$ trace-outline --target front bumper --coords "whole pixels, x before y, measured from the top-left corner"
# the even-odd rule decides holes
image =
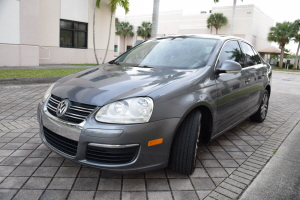
[[[168,163],[169,155],[170,150],[176,127],[180,119],[178,118],[167,119],[158,121],[141,124],[125,125],[110,124],[100,123],[94,120],[94,113],[86,120],[80,124],[74,124],[60,120],[49,113],[45,105],[40,103],[38,107],[38,120],[40,124],[40,136],[43,142],[53,151],[66,158],[78,163],[95,167],[109,171],[122,173],[141,172],[166,167]],[[128,147],[123,145],[138,146],[135,158],[129,162],[121,163],[103,163],[87,159],[88,149],[92,146],[90,145],[106,147],[111,149],[124,148]],[[77,142],[78,144],[76,153],[73,155],[60,150],[50,143],[45,136],[44,128],[64,138]],[[152,146],[148,146],[148,142],[162,137],[164,143]]]

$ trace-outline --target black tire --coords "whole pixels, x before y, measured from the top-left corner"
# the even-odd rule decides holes
[[[186,175],[190,175],[194,172],[196,164],[196,160],[198,144],[201,127],[201,110],[194,110],[186,117],[180,126],[175,135],[170,155],[169,166],[171,170]]]
[[[266,89],[265,91],[262,98],[260,105],[260,106],[257,112],[253,114],[250,118],[252,121],[262,123],[265,119],[267,115],[269,102],[269,93]]]

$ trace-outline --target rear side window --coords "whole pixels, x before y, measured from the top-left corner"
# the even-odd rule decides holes
[[[243,51],[245,55],[246,61],[246,66],[252,66],[257,64],[257,58],[258,57],[255,57],[259,55],[255,55],[255,54],[252,48],[249,44],[242,42],[241,43],[241,44]]]
[[[239,45],[237,41],[228,41],[223,47],[219,57],[219,61],[218,62],[217,67],[220,67],[222,63],[226,60],[231,60],[240,63],[242,67],[244,67],[243,56],[243,54]]]

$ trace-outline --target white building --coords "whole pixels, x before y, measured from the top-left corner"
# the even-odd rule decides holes
[[[201,7],[199,10],[199,14],[186,14],[182,10],[166,12],[161,12],[159,17],[158,28],[158,36],[163,36],[185,34],[211,34],[211,30],[207,28],[207,24],[206,21],[211,13],[223,13],[228,19],[228,24],[217,31],[219,35],[230,35],[230,31],[232,12],[232,6],[226,6],[224,7],[213,7],[212,10],[206,11],[201,11]],[[258,50],[271,46],[271,43],[267,41],[267,37],[269,30],[273,25],[274,21],[254,5],[238,5],[236,8],[234,32],[234,36],[236,36],[247,40],[253,44]],[[118,17],[120,21],[127,21],[135,27],[135,36],[131,37],[127,37],[126,45],[128,49],[135,44],[136,40],[143,40],[139,37],[136,34],[137,27],[141,25],[142,21],[152,21],[152,15],[140,15],[136,16],[130,15],[132,16]],[[124,51],[124,42],[123,37],[116,36],[115,41],[115,56],[118,55]],[[215,34],[215,28],[212,28],[212,34]]]
[[[94,63],[96,62],[93,50],[93,20],[94,0],[0,0],[0,66],[37,66],[41,64],[81,63]],[[96,36],[96,47],[98,58],[101,64],[107,44],[110,19],[110,9],[108,5],[109,0],[101,0],[100,9],[96,7],[96,24],[95,28]],[[106,61],[113,59],[114,18],[113,20],[112,41],[111,41],[108,54]]]

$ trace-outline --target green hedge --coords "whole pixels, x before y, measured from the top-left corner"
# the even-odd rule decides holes
[[[293,69],[294,65],[295,64],[289,64],[288,70],[289,69]],[[286,62],[283,62],[283,66],[282,64],[283,68],[286,68]],[[278,60],[276,66],[279,67],[279,62]]]

